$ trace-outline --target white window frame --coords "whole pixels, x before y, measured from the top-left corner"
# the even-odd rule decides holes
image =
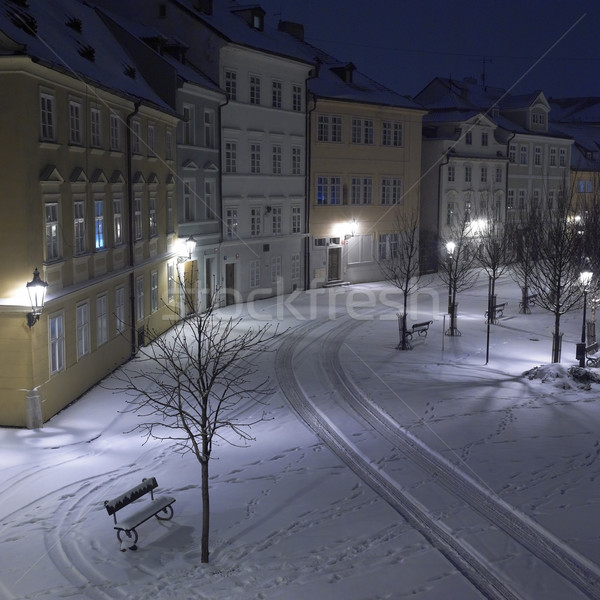
[[[108,302],[106,294],[100,294],[96,300],[96,321],[97,325],[96,330],[96,346],[98,347],[108,342]]]
[[[65,356],[65,343],[64,320],[64,316],[61,312],[60,314],[49,315],[48,333],[49,339],[49,360],[50,374],[53,375],[64,370],[65,366],[64,358]]]
[[[69,103],[69,143],[75,145],[80,145],[83,143],[82,124],[81,111],[82,109],[80,101],[70,100]]]
[[[86,301],[76,306],[76,331],[77,353],[77,359],[79,360],[90,353],[90,333],[89,310],[89,303]]]

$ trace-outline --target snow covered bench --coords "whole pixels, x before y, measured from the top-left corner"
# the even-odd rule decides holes
[[[503,313],[507,303],[497,304],[492,306],[493,316],[491,322],[497,324],[498,319],[503,317]],[[488,311],[485,311],[484,316],[485,319],[488,320]]]
[[[412,340],[413,336],[416,332],[419,336],[426,337],[428,332],[429,327],[434,321],[427,321],[425,322],[417,323],[413,324],[411,329],[406,331],[406,337]]]
[[[600,355],[594,356],[598,351],[600,346],[598,342],[585,347],[586,359],[586,365],[590,367],[596,367],[600,366]]]
[[[136,528],[140,525],[154,516],[160,520],[170,520],[173,515],[172,505],[175,501],[175,497],[163,496],[155,498],[153,490],[157,488],[157,480],[153,477],[142,479],[142,483],[113,499],[104,501],[104,505],[109,515],[114,517],[114,528],[117,532],[117,536],[121,545],[121,551],[137,549],[138,534]],[[151,498],[149,502],[140,502],[138,511],[128,512],[126,517],[117,522],[117,512],[149,493]],[[162,512],[166,516],[160,516]]]

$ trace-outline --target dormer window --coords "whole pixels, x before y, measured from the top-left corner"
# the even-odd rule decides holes
[[[547,117],[546,113],[538,110],[536,111],[532,111],[531,116],[531,128],[533,129],[546,131],[547,127]]]
[[[252,16],[252,27],[257,30],[262,31],[264,28],[264,15],[258,12],[254,12]]]
[[[233,13],[238,15],[245,20],[250,27],[259,31],[263,31],[264,27],[264,21],[265,11],[260,6],[256,5],[232,10]]]

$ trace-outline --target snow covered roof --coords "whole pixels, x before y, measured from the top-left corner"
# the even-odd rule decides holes
[[[131,57],[115,39],[97,11],[90,6],[77,0],[28,0],[24,2],[0,0],[0,53],[6,55],[25,54],[35,61],[93,85],[108,89],[116,93],[154,105],[165,111],[173,111],[160,97],[138,71]],[[22,45],[21,51],[15,49],[14,43]],[[5,38],[12,41],[12,46]]]
[[[550,98],[551,114],[552,120],[556,122],[587,123],[591,123],[600,124],[600,97],[578,97],[574,98]]]

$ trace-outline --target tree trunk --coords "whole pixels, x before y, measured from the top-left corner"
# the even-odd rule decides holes
[[[201,474],[202,480],[201,484],[202,498],[202,523],[201,546],[201,563],[209,563],[209,536],[210,514],[209,489],[209,471],[208,458],[206,455],[204,459],[201,463]]]
[[[559,363],[560,361],[561,340],[560,331],[560,315],[557,311],[555,314],[555,324],[553,338],[554,338],[553,349],[552,363]]]

